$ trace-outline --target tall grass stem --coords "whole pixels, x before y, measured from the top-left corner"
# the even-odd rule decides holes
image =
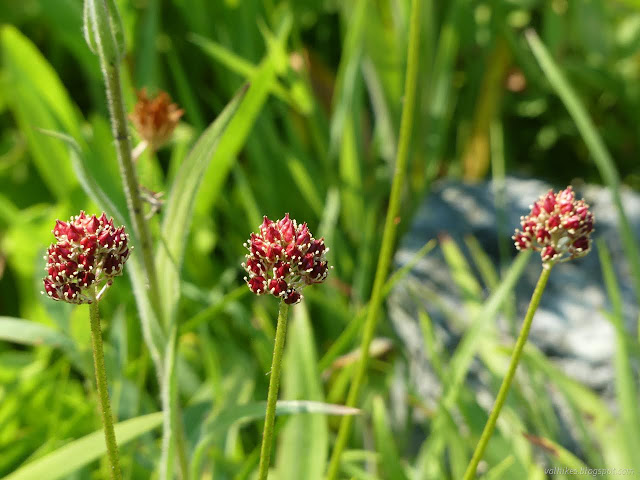
[[[99,402],[99,408],[101,415],[110,470],[110,475],[112,480],[121,480],[122,478],[119,461],[119,454],[115,435],[113,419],[110,403],[107,380],[102,337],[98,302],[94,299],[90,305],[90,323],[97,390]]]
[[[532,297],[527,311],[514,349],[511,358],[509,366],[500,388],[493,408],[484,428],[471,460],[464,475],[463,480],[472,480],[475,476],[478,464],[483,456],[489,441],[494,431],[497,419],[505,402],[513,379],[519,363],[523,349],[528,337],[533,318],[538,307],[548,280],[553,265],[550,263],[544,265]]]
[[[398,225],[398,218],[402,194],[404,188],[413,123],[415,106],[419,60],[420,22],[420,9],[422,0],[412,0],[411,8],[407,65],[402,113],[395,169],[380,251],[371,298],[367,312],[360,349],[361,355],[347,398],[347,406],[356,407],[366,373],[369,349],[376,329],[378,314],[383,298],[383,289],[388,273],[393,253]],[[327,480],[333,480],[337,477],[341,455],[347,443],[353,419],[345,416],[341,421],[337,437],[327,471]]]
[[[266,480],[268,475],[274,432],[274,427],[282,361],[286,334],[289,305],[281,300],[278,315],[274,348],[272,362],[267,400],[267,405],[260,457],[258,480]]]

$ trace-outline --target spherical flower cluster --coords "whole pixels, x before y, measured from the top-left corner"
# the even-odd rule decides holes
[[[69,222],[57,221],[53,231],[57,241],[49,246],[46,257],[47,263],[45,269],[48,274],[44,279],[45,292],[50,298],[76,304],[91,303],[92,296],[85,294],[86,289],[95,285],[99,286],[105,282],[110,285],[114,277],[122,274],[124,264],[129,257],[130,249],[128,242],[129,238],[123,226],[114,227],[113,219],[108,219],[104,213],[99,217],[82,213],[71,218]]]
[[[180,119],[184,113],[184,110],[178,108],[177,104],[172,103],[171,99],[166,92],[161,92],[156,96],[152,98],[148,97],[146,89],[143,89],[137,93],[138,100],[134,107],[134,111],[130,114],[130,118],[141,138],[147,142],[151,149],[157,149],[169,140]]]
[[[288,304],[298,303],[302,298],[302,289],[307,285],[324,282],[328,272],[328,265],[325,257],[328,250],[325,246],[323,238],[316,240],[311,236],[306,223],[299,225],[286,214],[284,218],[274,222],[265,216],[263,222],[259,227],[259,233],[252,233],[249,241],[244,244],[250,253],[246,255],[246,261],[243,266],[249,275],[245,280],[251,291],[259,295],[269,293],[284,300]]]
[[[594,216],[589,207],[583,200],[576,200],[573,188],[569,186],[564,190],[554,193],[552,189],[531,206],[531,211],[528,216],[521,217],[522,232],[517,229],[513,237],[517,250],[530,249],[541,252],[542,261],[546,263],[564,261],[584,256],[588,253],[591,247],[591,240],[590,236],[594,229]]]

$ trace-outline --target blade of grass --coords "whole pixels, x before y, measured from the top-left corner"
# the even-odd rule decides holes
[[[326,416],[296,416],[288,420],[278,436],[277,465],[277,477],[281,480],[322,480],[329,446],[329,433]],[[301,398],[320,402],[324,401],[321,379],[317,374],[317,359],[315,349],[313,332],[306,304],[304,302],[293,309],[293,316],[286,343],[287,347],[284,360],[285,364],[282,380],[282,398],[294,399]]]
[[[54,480],[68,476],[80,468],[100,458],[106,451],[102,429],[82,438],[73,441],[49,454],[22,467],[5,477],[4,480],[28,480],[41,479]],[[159,412],[138,417],[121,422],[115,425],[115,432],[119,447],[135,438],[160,426],[162,422],[162,414]]]
[[[196,204],[196,210],[199,215],[206,215],[214,204],[221,191],[228,174],[238,154],[243,147],[252,128],[268,97],[269,93],[276,78],[276,71],[273,58],[270,52],[250,79],[251,88],[239,106],[237,112],[231,120],[227,128],[228,133],[222,138],[210,163],[216,168],[207,168]],[[279,42],[284,45],[291,29],[292,18],[288,15],[283,21],[278,32]]]
[[[409,480],[402,466],[393,433],[390,428],[389,421],[383,399],[379,396],[376,396],[373,401],[373,418],[374,436],[377,450],[380,454],[380,460],[379,465],[381,470],[384,474],[384,478],[399,480]]]
[[[535,57],[552,87],[564,104],[575,123],[598,169],[603,180],[609,187],[614,205],[617,211],[622,243],[632,272],[633,283],[637,302],[640,303],[640,251],[638,247],[638,241],[634,234],[625,211],[620,192],[620,178],[612,158],[588,113],[569,81],[549,53],[537,34],[532,30],[528,30],[524,33]]]
[[[38,134],[35,128],[63,129],[77,139],[81,138],[77,116],[68,94],[57,74],[31,41],[12,25],[3,25],[0,29],[0,48],[3,74],[2,85],[8,103],[15,116],[20,130],[26,137],[30,152],[40,175],[50,191],[61,201],[67,201],[77,182],[67,161],[65,148],[57,142]]]
[[[423,472],[427,471],[439,457],[445,445],[444,430],[449,417],[449,413],[457,401],[465,379],[474,357],[481,346],[484,334],[493,321],[523,272],[531,256],[531,251],[525,251],[519,253],[499,286],[486,301],[470,323],[470,327],[465,333],[450,361],[448,372],[448,380],[443,397],[439,405],[435,416],[431,433],[429,437],[422,447],[418,457],[418,471]]]
[[[360,391],[366,374],[369,348],[374,336],[377,323],[377,318],[383,299],[383,287],[386,282],[394,248],[396,234],[398,226],[397,218],[400,210],[401,197],[404,186],[410,144],[413,125],[413,119],[416,97],[419,57],[420,23],[420,14],[421,0],[413,0],[411,6],[411,20],[409,34],[409,45],[408,49],[404,104],[400,128],[399,143],[391,192],[385,223],[381,248],[379,256],[371,298],[367,313],[361,345],[361,357],[347,399],[347,406],[355,406],[359,400]],[[352,421],[351,417],[344,417],[341,422],[339,432],[329,464],[327,474],[328,480],[333,480],[337,477],[340,463],[340,457],[345,447],[350,433]]]
[[[164,311],[168,313],[168,318],[173,318],[174,313],[180,292],[179,275],[183,260],[187,237],[192,222],[194,205],[204,174],[213,158],[217,148],[226,136],[227,128],[232,120],[248,90],[248,86],[244,86],[240,91],[201,136],[189,154],[184,160],[176,174],[166,206],[161,229],[166,248],[161,248],[157,255],[157,269],[159,276],[161,289],[163,293]]]
[[[591,469],[580,459],[557,443],[550,439],[527,434],[528,433],[523,433],[526,439],[534,445],[539,447],[544,450],[547,454],[551,455],[555,462],[560,463],[564,468],[559,470],[561,473],[564,469],[568,469],[572,471],[571,475],[584,480],[587,480],[594,477],[589,471],[597,469]]]
[[[233,405],[219,412],[203,428],[203,432],[194,449],[190,469],[192,478],[200,478],[199,474],[204,454],[209,446],[216,438],[220,434],[234,424],[243,425],[264,418],[266,411],[266,402],[256,402],[242,405]],[[277,402],[276,415],[311,414],[338,415],[359,415],[361,410],[344,406],[313,401],[300,400],[290,401],[281,400]]]
[[[191,34],[187,37],[212,58],[220,62],[231,71],[240,75],[248,81],[255,76],[260,67],[253,64],[244,58],[236,54],[222,45],[218,43],[196,34]],[[294,107],[298,108],[301,111],[305,111],[298,106],[288,90],[276,79],[273,83],[270,88],[274,96]]]
[[[627,348],[627,333],[624,323],[622,297],[609,251],[604,240],[598,239],[597,246],[603,275],[610,302],[613,308],[613,314],[609,317],[613,323],[616,333],[615,367],[616,371],[615,380],[617,401],[620,412],[622,427],[625,437],[624,446],[634,463],[634,467],[640,472],[640,458],[637,454],[640,450],[640,419],[638,415],[638,394],[632,366],[630,361],[631,355]]]
[[[358,333],[366,316],[369,303],[363,307],[349,323],[340,335],[331,345],[319,362],[318,367],[320,371],[325,371],[334,361],[339,356],[348,349],[355,337]],[[417,263],[435,247],[437,243],[435,239],[431,239],[406,262],[405,265],[396,271],[390,276],[385,285],[383,291],[383,299],[387,297],[396,284],[405,277]]]

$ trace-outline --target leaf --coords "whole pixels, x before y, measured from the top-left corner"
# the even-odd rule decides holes
[[[55,480],[71,474],[78,469],[98,459],[106,453],[103,430],[100,430],[72,442],[39,459],[24,466],[4,478],[4,480]],[[120,447],[135,438],[161,425],[162,421],[162,412],[157,412],[120,422],[114,426],[117,442]]]
[[[222,138],[226,138],[224,134],[247,92],[247,85],[240,91],[202,135],[180,167],[173,182],[162,224],[162,235],[166,248],[160,248],[158,253],[157,266],[164,302],[164,311],[172,315],[179,297],[179,272],[183,257],[187,237],[191,224],[195,199],[206,171]]]
[[[90,375],[92,371],[91,365],[86,362],[73,339],[63,333],[45,325],[37,322],[11,317],[0,316],[0,340],[15,343],[34,346],[45,345],[54,348],[58,348],[65,352],[77,369],[85,373]]]
[[[329,447],[329,436],[327,418],[323,416],[296,416],[288,421],[279,435],[276,462],[279,480],[296,480],[303,478],[310,480],[322,480]],[[293,316],[288,333],[282,381],[282,398],[295,399],[302,398],[320,402],[324,400],[321,381],[317,371],[317,359],[312,328],[305,302],[293,308]]]
[[[160,463],[160,478],[166,480],[172,479],[174,475],[174,460],[176,453],[176,439],[182,433],[177,430],[177,423],[179,419],[177,381],[176,373],[177,325],[173,325],[166,351],[163,378],[161,384],[161,394],[163,411],[162,452]]]
[[[454,281],[466,303],[469,308],[474,307],[482,302],[482,290],[480,285],[473,274],[469,265],[464,255],[453,239],[448,236],[444,236],[440,242],[444,258],[449,268]]]
[[[80,138],[80,131],[77,117],[68,94],[54,70],[30,40],[14,27],[10,25],[5,25],[0,28],[0,50],[2,54],[3,79],[2,86],[7,101],[16,118],[20,131],[24,133],[27,139],[30,152],[42,178],[51,192],[61,200],[67,200],[70,193],[77,184],[71,168],[66,159],[66,149],[57,142],[40,136],[34,128],[61,129],[68,132],[75,138]]]
[[[80,146],[73,137],[60,132],[44,129],[40,129],[40,133],[62,141],[67,145],[73,168],[76,175],[85,193],[97,203],[101,209],[114,218],[117,223],[125,225],[131,233],[132,230],[128,216],[124,199],[117,205],[99,184],[96,173],[92,172],[85,156]]]
[[[248,404],[235,405],[221,411],[209,422],[204,426],[203,433],[194,450],[191,466],[192,478],[200,478],[199,471],[203,455],[210,444],[215,440],[216,436],[221,434],[227,430],[233,425],[243,425],[264,418],[266,411],[266,402],[257,402]],[[338,415],[358,415],[362,412],[358,409],[345,406],[314,401],[298,400],[300,401],[278,401],[276,407],[276,415],[311,414]]]
[[[433,466],[445,445],[444,431],[450,410],[456,404],[465,379],[474,357],[483,344],[483,336],[501,307],[513,290],[517,281],[523,273],[531,255],[531,250],[519,253],[504,277],[500,285],[484,303],[472,320],[469,327],[457,347],[451,359],[448,371],[448,383],[436,415],[431,433],[428,439],[423,445],[418,460],[418,471],[423,473]]]
[[[217,149],[210,163],[216,168],[208,168],[204,176],[204,182],[197,200],[196,210],[201,214],[207,214],[215,203],[234,162],[246,142],[247,138],[261,111],[276,80],[275,66],[271,50],[250,79],[251,87],[240,105],[236,114],[229,124],[226,134],[221,138]],[[288,15],[282,23],[278,35],[279,42],[284,45],[291,29],[292,18]]]
[[[380,396],[376,396],[373,401],[373,423],[376,446],[377,451],[380,453],[380,468],[384,474],[384,479],[403,480],[408,480],[401,463],[399,454],[396,447],[396,441],[390,427],[385,405],[383,400]]]
[[[631,268],[637,302],[640,302],[640,252],[637,239],[632,229],[625,211],[620,193],[620,179],[614,162],[586,109],[571,85],[534,31],[529,29],[525,34],[533,53],[551,85],[564,104],[575,123],[598,169],[603,180],[608,186],[612,196],[613,203],[617,211],[622,243]]]
[[[236,54],[222,45],[197,34],[191,34],[188,39],[200,47],[204,52],[212,58],[218,61],[231,71],[243,77],[247,80],[251,79],[256,73],[259,68],[244,58]],[[309,113],[309,108],[302,102],[297,103],[288,90],[275,79],[271,87],[271,92],[278,98],[288,103],[303,113]]]
[[[0,316],[0,340],[32,346],[43,345],[58,348],[76,348],[72,340],[64,334],[53,329],[43,324],[22,319],[10,317]]]
[[[609,299],[613,307],[613,313],[610,317],[616,331],[615,372],[616,370],[615,380],[617,403],[620,410],[622,429],[626,440],[624,444],[630,458],[634,460],[634,467],[640,471],[640,458],[637,454],[640,450],[640,419],[638,415],[638,394],[634,377],[634,373],[631,362],[631,356],[627,346],[627,336],[630,336],[625,329],[623,313],[623,303],[620,289],[609,251],[603,239],[599,239],[597,245],[603,276]]]

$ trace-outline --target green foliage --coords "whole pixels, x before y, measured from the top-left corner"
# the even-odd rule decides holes
[[[344,408],[371,294],[392,184],[404,96],[411,1],[302,1],[110,0],[103,5],[112,15],[127,110],[132,111],[136,88],[167,91],[186,112],[171,141],[156,152],[142,154],[137,163],[141,185],[164,193],[162,211],[149,220],[163,306],[170,314],[162,321],[152,307],[138,247],[102,304],[107,368],[125,479],[157,478],[161,457],[164,395],[165,469],[171,470],[173,442],[183,440],[191,479],[250,479],[257,468],[277,306],[272,298],[251,296],[242,279],[243,243],[265,215],[278,219],[288,212],[325,239],[333,268],[326,283],[306,289],[304,303],[292,308],[279,403],[272,477],[276,480],[323,477],[341,415],[358,415],[340,465],[341,476],[355,479],[460,478],[487,418],[486,403],[466,380],[474,361],[485,367],[485,380],[495,395],[513,345],[494,326],[500,315],[513,322],[513,292],[531,255],[515,255],[508,238],[513,227],[501,216],[500,266],[494,265],[476,240],[428,239],[407,266],[382,278],[381,299],[402,283],[425,308],[416,317],[427,356],[443,386],[436,404],[425,404],[407,384],[409,355],[395,335],[382,307],[357,411]],[[107,479],[108,475],[92,377],[87,307],[55,303],[40,295],[44,253],[56,218],[103,210],[133,231],[115,155],[99,64],[82,37],[84,8],[77,0],[27,0],[0,4],[0,477],[11,479]],[[433,179],[474,177],[490,171],[499,188],[507,174],[536,176],[562,187],[574,179],[606,185],[614,199],[625,258],[639,291],[638,246],[619,195],[624,185],[639,189],[640,119],[640,6],[637,0],[448,2],[421,1],[418,84],[406,180],[399,190],[398,234],[406,232]],[[608,300],[607,313],[616,332],[616,408],[560,371],[547,356],[529,344],[481,467],[484,479],[545,479],[544,467],[636,468],[639,472],[638,341],[621,301],[622,279],[614,269],[607,246],[598,246]],[[409,269],[438,245],[465,307],[456,313],[408,274]],[[462,338],[456,346],[444,345],[431,318],[438,308]],[[551,399],[566,405],[573,441],[568,443]],[[482,141],[487,153],[471,169],[464,158]],[[184,439],[177,438],[171,420],[184,425]],[[497,194],[498,210],[507,208]]]

